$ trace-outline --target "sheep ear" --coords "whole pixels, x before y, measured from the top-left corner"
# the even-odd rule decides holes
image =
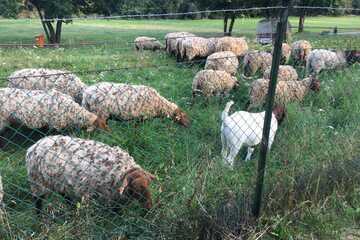
[[[125,178],[121,187],[119,189],[118,187],[118,192],[121,194],[123,194],[125,190],[129,184],[128,177],[125,177]]]
[[[146,172],[146,174],[150,179],[152,181],[156,179],[156,176],[148,172]]]

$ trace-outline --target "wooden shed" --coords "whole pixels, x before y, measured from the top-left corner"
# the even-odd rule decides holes
[[[279,19],[277,18],[271,18],[269,19],[263,19],[258,22],[256,29],[256,39],[258,43],[263,44],[271,44],[275,38],[276,28],[277,28],[277,24],[279,21]],[[287,34],[290,34],[291,32],[291,26],[289,22],[288,23]]]

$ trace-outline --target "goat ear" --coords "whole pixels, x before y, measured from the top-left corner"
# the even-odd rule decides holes
[[[118,192],[121,194],[123,194],[126,188],[128,187],[129,183],[128,177],[125,177],[122,185],[119,189],[118,187]]]

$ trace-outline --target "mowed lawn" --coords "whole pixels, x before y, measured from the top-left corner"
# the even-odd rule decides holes
[[[188,113],[192,122],[191,128],[186,129],[166,119],[149,120],[140,124],[133,122],[110,121],[111,133],[98,131],[90,134],[80,130],[68,130],[65,134],[97,140],[127,150],[141,166],[159,177],[151,186],[155,202],[154,209],[144,215],[136,202],[115,213],[95,202],[90,206],[79,204],[74,211],[61,197],[51,196],[45,209],[47,216],[45,220],[39,220],[35,215],[29,186],[27,180],[24,158],[26,149],[44,134],[24,129],[8,129],[0,136],[7,139],[5,147],[0,150],[0,172],[3,177],[7,215],[5,219],[6,224],[0,226],[0,239],[12,239],[19,238],[42,239],[46,236],[52,239],[109,239],[126,235],[130,239],[194,239],[198,234],[204,208],[210,216],[231,191],[240,196],[253,191],[256,175],[258,151],[254,154],[252,161],[244,163],[239,155],[236,170],[231,170],[221,161],[220,114],[228,100],[235,100],[233,111],[243,109],[248,99],[248,87],[251,81],[240,78],[243,70],[239,69],[240,87],[224,99],[216,97],[207,102],[200,97],[191,105],[191,87],[193,78],[198,71],[203,68],[203,64],[177,63],[175,57],[169,56],[164,52],[136,52],[133,47],[134,38],[141,35],[158,37],[162,42],[167,32],[182,31],[193,32],[200,36],[221,36],[223,22],[218,20],[78,20],[63,27],[63,44],[90,43],[99,45],[53,49],[21,48],[0,48],[0,87],[6,87],[6,76],[19,69],[44,67],[74,71],[87,85],[102,81],[148,85],[155,88],[165,97],[176,103]],[[309,93],[303,103],[292,103],[287,106],[287,118],[279,130],[267,163],[266,188],[268,194],[277,183],[285,181],[290,185],[298,176],[312,174],[312,170],[326,166],[335,161],[343,162],[360,156],[360,65],[356,64],[343,70],[325,72],[320,75],[321,89],[319,94]],[[314,198],[308,205],[298,204],[299,222],[294,220],[281,222],[274,231],[283,237],[314,234],[324,239],[340,235],[345,227],[356,226],[359,216],[360,203],[351,199],[359,199],[358,185],[350,191],[339,186],[331,196],[319,199]],[[6,20],[0,19],[0,43],[32,43],[35,36],[43,31],[38,20]],[[292,34],[292,40],[309,39],[316,48],[344,49],[360,47],[360,38],[355,36],[329,36],[319,35],[320,29],[308,29],[304,34]],[[306,26],[339,27],[360,27],[360,17],[314,17],[306,19]],[[252,48],[263,48],[254,42],[256,24],[259,19],[245,18],[235,22],[234,36],[246,36]],[[277,199],[283,197],[279,195],[274,199],[265,199],[265,217],[263,225],[278,222],[277,213],[280,217],[290,210],[285,206],[279,210]],[[118,69],[99,73],[87,73],[88,70]],[[296,66],[302,78],[304,75],[304,67]],[[291,18],[291,23],[296,26],[298,18]]]

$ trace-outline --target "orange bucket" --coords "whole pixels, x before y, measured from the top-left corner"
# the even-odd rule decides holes
[[[42,48],[45,46],[45,37],[42,33],[41,35],[39,35],[35,37],[36,45],[37,47]]]

